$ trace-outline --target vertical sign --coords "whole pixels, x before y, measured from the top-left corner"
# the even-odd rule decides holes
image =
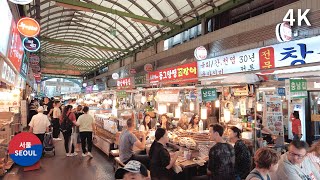
[[[259,65],[260,63],[260,69],[262,70],[267,69],[271,69],[275,68],[275,61],[274,52],[274,48],[270,47],[266,47],[268,48],[261,48],[259,51],[259,56],[260,60]],[[262,71],[265,73],[270,73],[274,72],[274,70],[271,70],[267,71]]]
[[[246,98],[242,98],[240,101],[240,114],[244,116],[247,115],[246,108],[247,110],[246,105]]]
[[[266,123],[265,125],[272,131],[274,135],[283,135],[283,123],[282,106],[281,97],[279,96],[274,96],[268,95],[266,96],[265,97],[265,105]]]
[[[290,92],[291,98],[307,98],[307,81],[304,79],[290,79]]]
[[[209,101],[213,101],[217,99],[217,93],[215,88],[210,88],[208,89],[201,89],[202,101],[208,102]]]

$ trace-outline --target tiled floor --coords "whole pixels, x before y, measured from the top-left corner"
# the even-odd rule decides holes
[[[63,139],[62,141],[55,141],[56,152],[56,156],[52,156],[48,155],[41,159],[41,169],[33,171],[24,172],[22,168],[15,165],[3,178],[5,180],[114,180],[114,174],[112,161],[102,152],[94,147],[92,153],[94,157],[92,160],[87,157],[83,158],[79,151],[78,157],[66,157],[63,143]]]

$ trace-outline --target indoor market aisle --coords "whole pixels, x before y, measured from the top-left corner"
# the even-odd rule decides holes
[[[24,172],[22,168],[15,166],[4,176],[3,180],[52,180],[56,179],[63,180],[110,180],[114,179],[114,174],[112,161],[106,155],[96,148],[94,146],[92,154],[94,158],[90,160],[89,157],[82,157],[79,151],[78,157],[66,157],[64,146],[64,140],[60,141],[55,141],[56,156],[48,155],[41,159],[41,169],[33,171]]]

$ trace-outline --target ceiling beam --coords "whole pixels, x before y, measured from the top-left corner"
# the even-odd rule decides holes
[[[58,71],[64,70],[68,70],[78,72],[85,72],[88,70],[80,70],[72,68],[60,67],[62,68],[58,67],[60,68],[54,67],[43,67],[42,70],[50,69],[54,69]]]
[[[86,66],[82,65],[76,65],[63,63],[47,62],[42,61],[41,64],[42,65],[45,67],[47,66],[45,65],[49,65],[50,67],[55,66],[68,67],[81,68],[85,68],[87,69],[91,67],[95,67],[92,65],[84,65]]]
[[[63,58],[81,59],[83,60],[90,61],[101,61],[106,62],[104,61],[110,62],[108,61],[112,62],[110,61],[112,60],[104,59],[91,58],[79,56],[65,55],[61,54],[45,53],[41,53],[42,56],[50,57]]]
[[[115,48],[103,46],[89,44],[76,42],[70,41],[64,41],[64,40],[48,38],[44,36],[43,37],[42,35],[41,40],[46,41],[50,43],[56,44],[69,45],[80,46],[84,46],[92,48],[96,48],[101,50],[110,51],[115,51],[128,52],[128,50]]]
[[[152,18],[148,18],[143,16],[136,15],[131,13],[124,12],[101,6],[91,3],[85,3],[80,1],[70,0],[55,0],[55,2],[63,3],[69,5],[85,8],[95,10],[113,14],[123,17],[127,17],[140,20],[149,22],[165,26],[173,28],[175,28],[180,27],[169,22],[158,20]]]
[[[117,59],[119,59],[119,60],[127,58],[133,55],[134,54],[144,50],[153,45],[156,43],[174,36],[192,27],[201,23],[202,19],[207,19],[222,13],[228,10],[237,7],[250,1],[252,0],[231,0],[226,3],[214,8],[207,12],[181,25],[180,27],[170,31],[167,33],[157,38],[153,41],[151,41],[145,44],[140,48],[133,51]],[[99,65],[93,69],[91,70],[94,71],[97,69]]]
[[[44,78],[46,77],[50,78],[48,77],[53,78],[63,78],[74,79],[78,79],[82,80],[82,76],[75,76],[65,75],[61,75],[53,74],[46,73],[42,74],[42,78],[43,76]]]

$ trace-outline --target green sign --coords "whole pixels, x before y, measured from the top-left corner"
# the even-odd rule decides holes
[[[146,82],[146,75],[141,75],[143,76],[138,76],[134,77],[135,86],[138,87],[146,84],[147,80]]]
[[[126,98],[127,96],[126,91],[117,91],[117,98]]]
[[[215,88],[210,88],[208,89],[201,89],[202,101],[212,101],[217,99],[217,93]]]
[[[307,98],[307,81],[304,79],[290,79],[290,97],[293,98]]]

